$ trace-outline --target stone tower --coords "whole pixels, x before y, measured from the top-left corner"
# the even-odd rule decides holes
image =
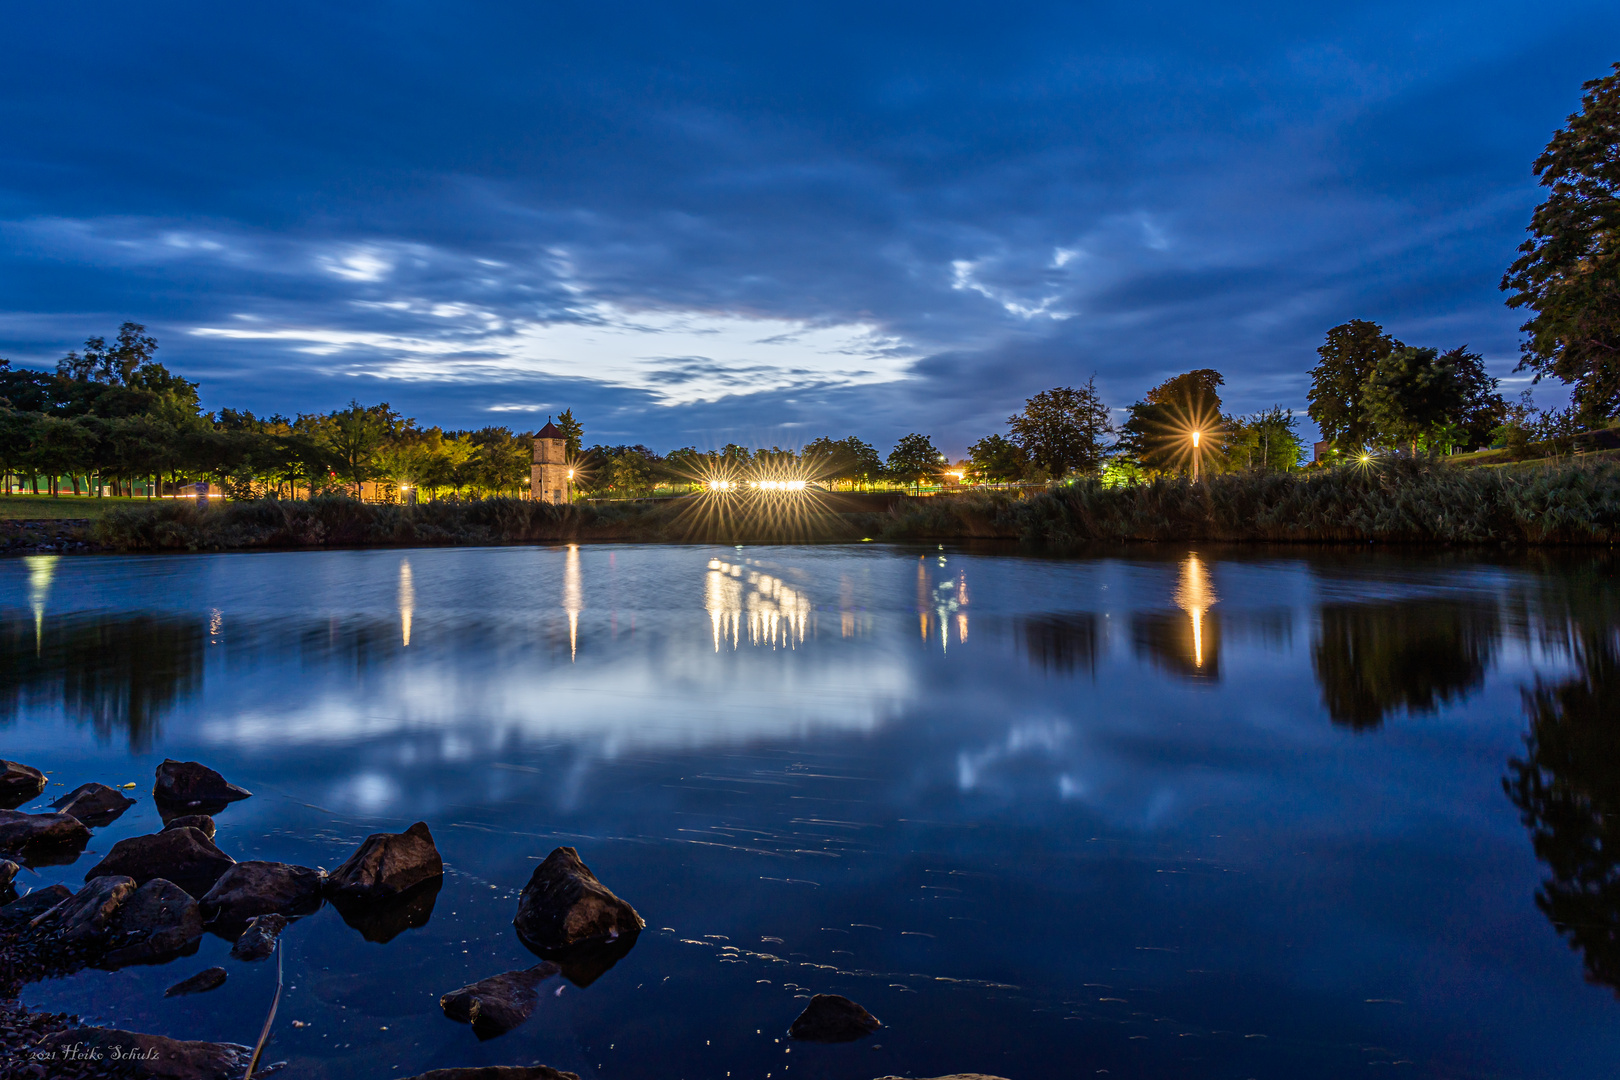
[[[538,501],[555,504],[567,504],[571,499],[571,471],[566,461],[566,436],[548,417],[548,423],[535,435],[531,474],[531,497]]]

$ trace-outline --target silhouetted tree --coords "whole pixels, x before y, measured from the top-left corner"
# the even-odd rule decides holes
[[[1615,242],[1620,223],[1620,66],[1617,62],[1614,74],[1583,83],[1582,111],[1571,115],[1535,162],[1534,171],[1549,190],[1546,200],[1534,211],[1521,254],[1504,275],[1500,288],[1512,293],[1506,304],[1535,312],[1521,328],[1526,334],[1520,367],[1536,371],[1536,379],[1552,375],[1573,387],[1573,396],[1590,423],[1620,412],[1620,243]]]
[[[1311,387],[1306,396],[1310,403],[1307,413],[1320,429],[1324,439],[1342,450],[1357,450],[1373,441],[1374,431],[1365,413],[1363,395],[1367,380],[1380,361],[1404,345],[1373,322],[1356,319],[1330,329],[1322,346],[1318,348],[1319,363],[1311,371]]]
[[[1034,465],[1056,479],[1071,472],[1090,473],[1100,469],[1112,429],[1107,408],[1096,391],[1094,376],[1083,388],[1059,387],[1044,391],[1028,399],[1024,410],[1007,420],[1012,442],[1022,448]]]

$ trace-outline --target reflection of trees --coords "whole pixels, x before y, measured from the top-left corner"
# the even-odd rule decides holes
[[[1221,639],[1221,619],[1214,613],[1190,612],[1186,613],[1147,613],[1133,617],[1131,623],[1133,643],[1136,654],[1150,659],[1160,669],[1189,678],[1218,680]]]
[[[199,688],[207,631],[204,622],[192,617],[141,615],[84,615],[45,620],[37,640],[33,618],[0,614],[0,723],[9,723],[21,709],[59,703],[70,720],[92,726],[100,738],[108,739],[116,732],[124,733],[133,749],[150,747],[165,712]]]
[[[1030,661],[1042,670],[1057,674],[1073,674],[1078,668],[1094,674],[1098,652],[1098,618],[1093,612],[1044,615],[1023,620],[1021,624],[1024,644]]]
[[[1584,583],[1572,574],[1556,596],[1543,597],[1543,626],[1565,630],[1548,634],[1546,643],[1560,642],[1576,662],[1576,674],[1557,683],[1539,682],[1523,695],[1529,725],[1523,759],[1511,761],[1504,785],[1530,833],[1535,851],[1551,873],[1536,895],[1537,904],[1572,947],[1582,952],[1588,980],[1620,990],[1620,639],[1613,586],[1587,578]],[[1564,620],[1548,617],[1562,601]]]
[[[1313,666],[1332,722],[1360,730],[1378,727],[1389,713],[1402,709],[1415,713],[1430,712],[1466,696],[1481,685],[1500,638],[1501,622],[1495,606],[1429,598],[1388,604],[1327,606],[1321,610],[1321,633],[1313,651]]]

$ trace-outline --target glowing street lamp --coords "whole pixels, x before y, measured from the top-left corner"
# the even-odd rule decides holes
[[[1192,445],[1193,449],[1192,472],[1192,478],[1196,483],[1199,473],[1199,466],[1201,435],[1201,431],[1195,429],[1191,434]]]

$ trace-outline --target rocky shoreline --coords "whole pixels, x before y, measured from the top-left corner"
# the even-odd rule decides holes
[[[84,1025],[74,1016],[30,1011],[18,999],[23,986],[90,968],[113,970],[133,964],[164,964],[195,954],[205,931],[232,941],[231,962],[259,964],[277,956],[282,933],[329,905],[368,940],[382,943],[429,920],[445,867],[425,821],[399,833],[373,833],[334,871],[259,860],[237,861],[214,844],[214,816],[253,794],[199,763],[167,760],[157,767],[152,796],[164,825],[159,832],[120,839],[87,871],[77,892],[58,884],[19,895],[12,882],[22,865],[69,865],[85,851],[93,829],[115,821],[135,800],[106,784],[85,784],[54,802],[52,813],[16,810],[45,791],[46,776],[28,765],[0,760],[0,1080],[139,1078],[170,1080],[249,1080],[284,1071],[285,1064],[262,1057],[276,1018],[273,1007],[259,1046],[197,1041]],[[520,894],[512,927],[519,941],[542,962],[524,970],[496,973],[442,995],[439,1006],[447,1019],[469,1025],[481,1042],[525,1024],[538,1004],[540,984],[554,978],[587,987],[629,954],[647,923],[633,907],[600,882],[573,847],[558,847],[538,865]],[[817,993],[787,1029],[789,1039],[848,1044],[871,1036],[885,1026],[860,1005],[839,995]],[[576,1074],[534,1064],[433,1070],[405,1080],[579,1080]],[[229,970],[216,966],[170,985],[165,996],[216,992],[229,981]],[[994,1080],[974,1073],[939,1080]]]

